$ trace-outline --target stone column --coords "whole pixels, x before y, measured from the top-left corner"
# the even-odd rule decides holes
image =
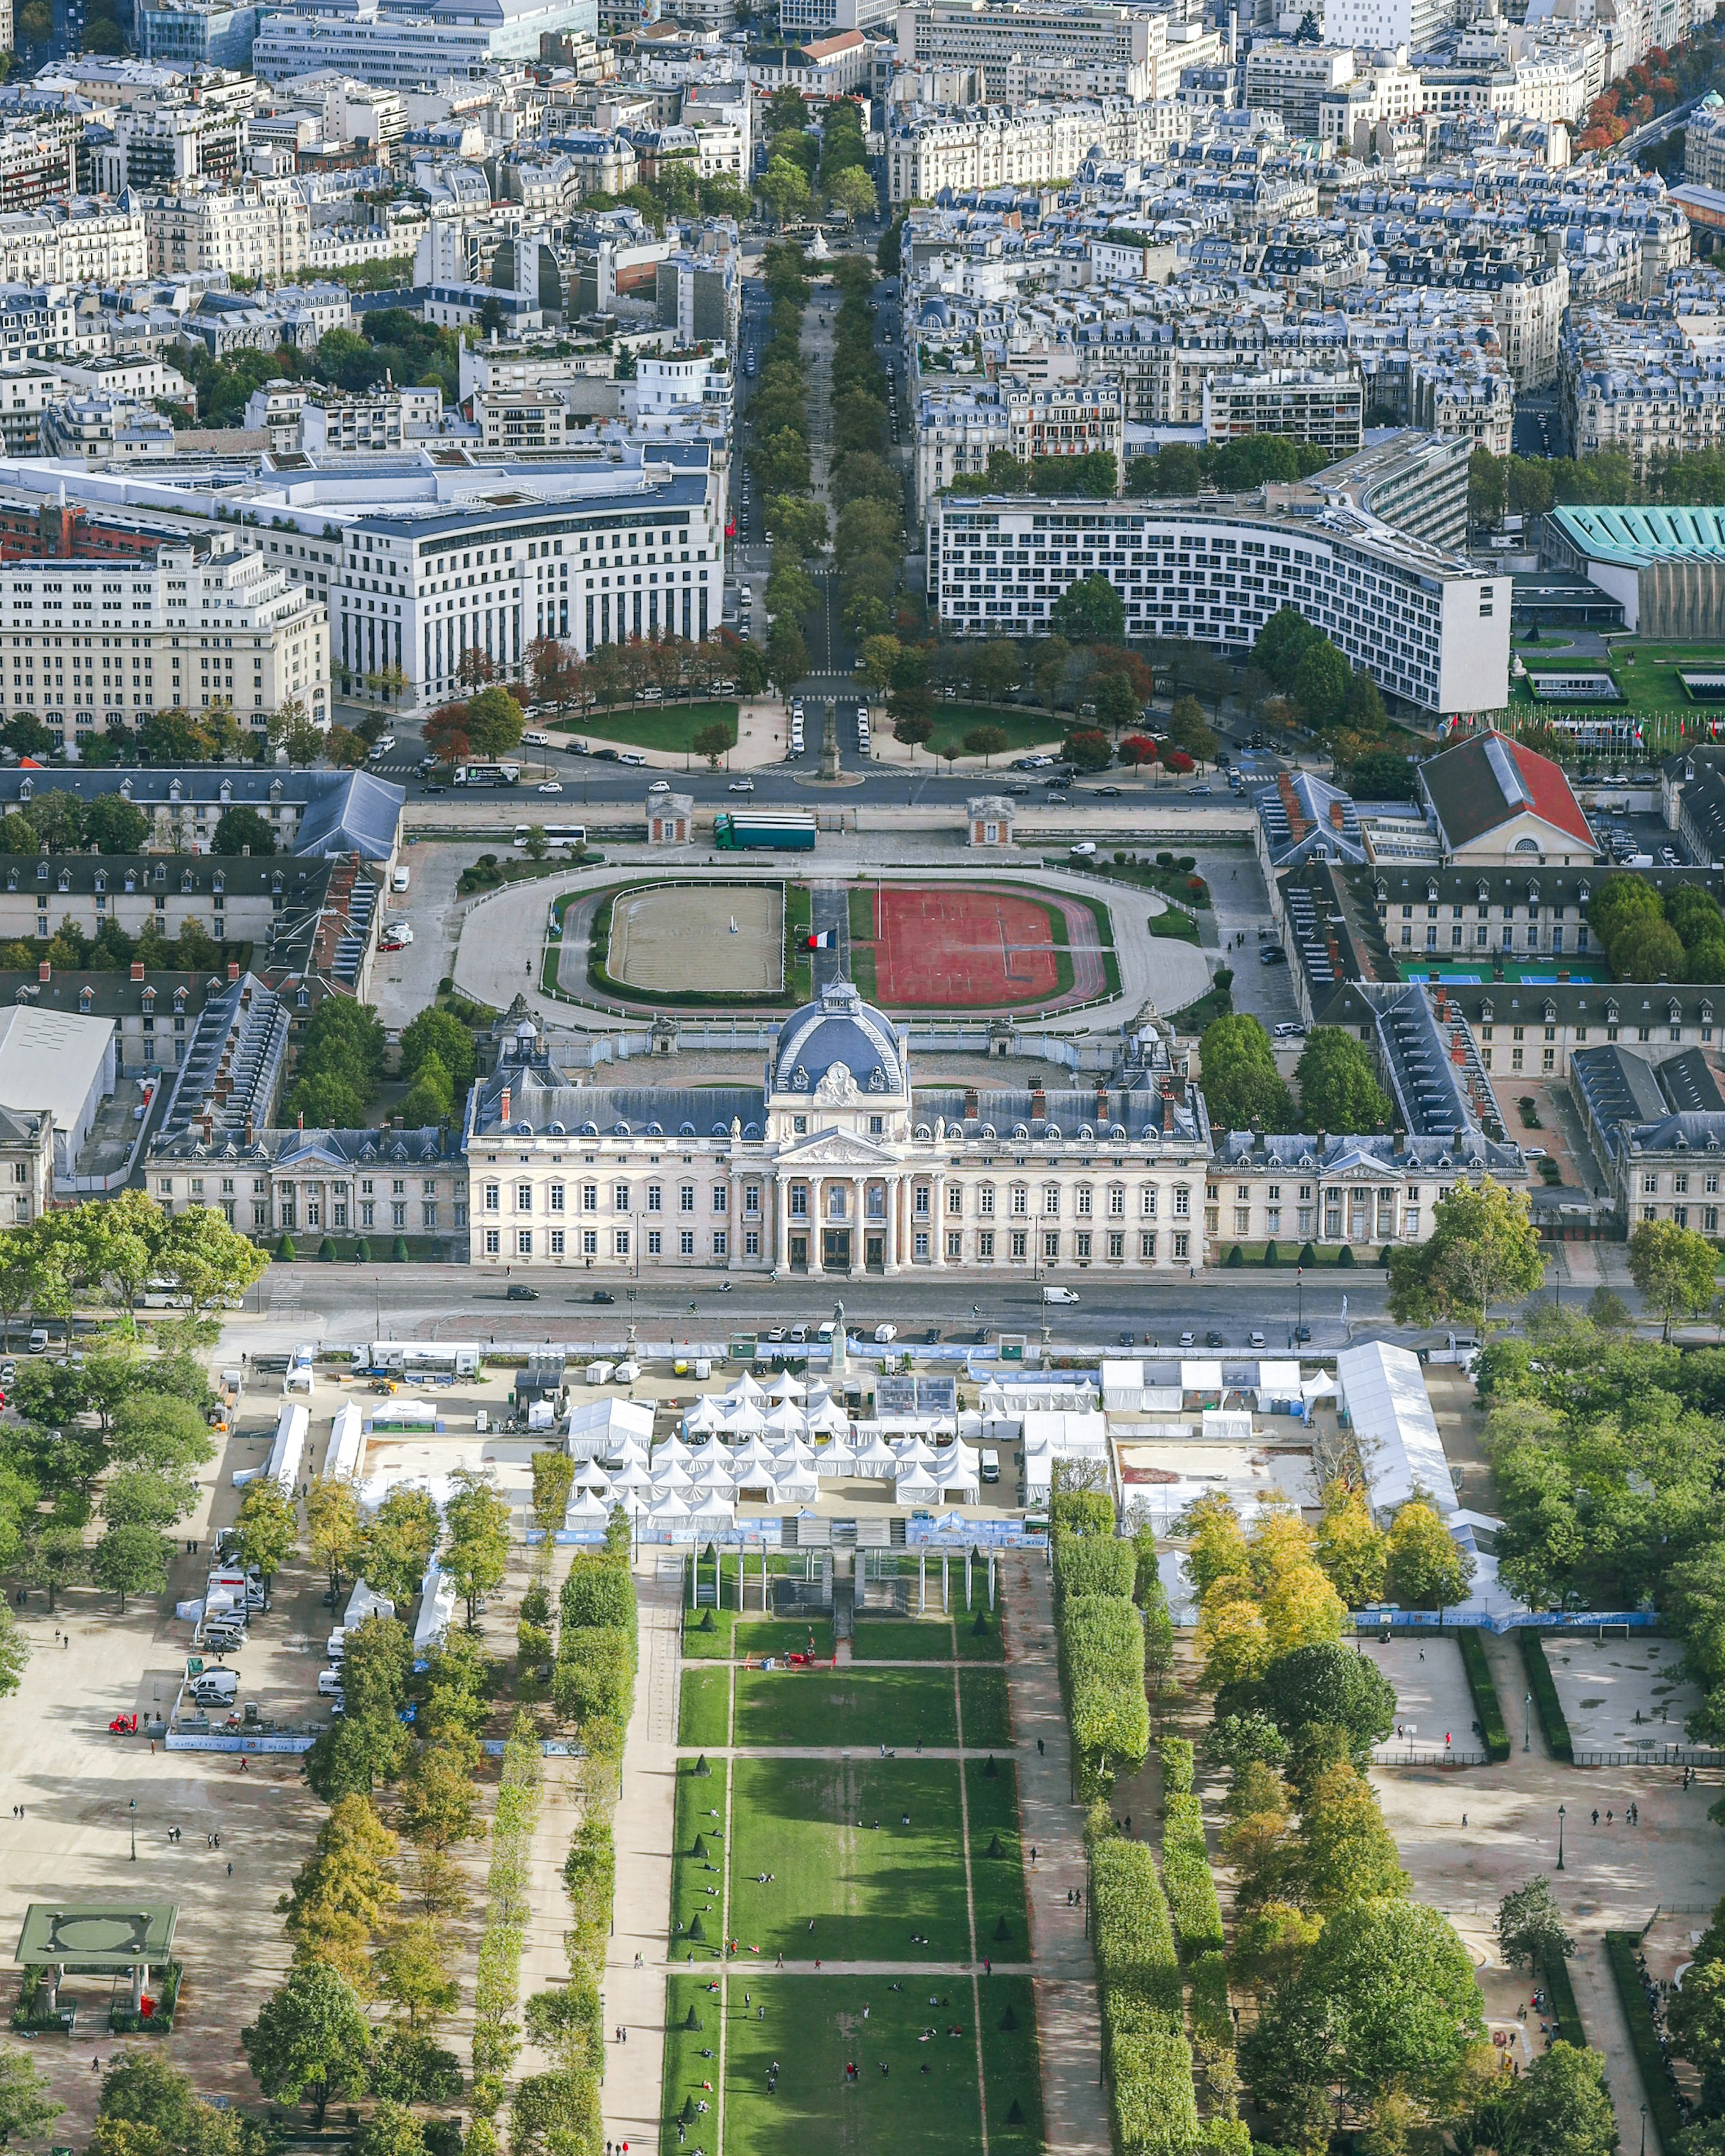
[[[852,1178],[854,1218],[852,1230],[850,1273],[855,1276],[861,1276],[865,1270],[863,1239],[865,1198],[865,1179],[859,1174]]]
[[[884,1240],[884,1270],[890,1275],[896,1272],[899,1264],[897,1214],[899,1185],[897,1178],[889,1177],[886,1183],[886,1215]]]
[[[931,1201],[932,1211],[931,1240],[931,1261],[937,1267],[943,1267],[945,1180],[944,1171],[937,1171],[933,1177]]]

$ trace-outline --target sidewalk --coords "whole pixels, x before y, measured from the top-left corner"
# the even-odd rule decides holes
[[[1101,2080],[1099,2000],[1084,1911],[1066,1906],[1066,1892],[1088,1884],[1082,1839],[1083,1809],[1071,1799],[1069,1743],[1055,1666],[1050,1579],[1041,1556],[1007,1552],[1000,1559],[1004,1585],[1007,1676],[1014,1732],[1043,2092],[1045,2145],[1065,2156],[1108,2156],[1110,2140],[1105,2093]],[[1039,1852],[1034,1871],[1027,1865],[1031,1846]]]
[[[615,1812],[616,1873],[613,1930],[603,1984],[604,2022],[608,2049],[601,2104],[606,2135],[643,2151],[658,2148],[660,2128],[665,2021],[666,1930],[670,1899],[680,1655],[680,1593],[677,1578],[659,1578],[656,1552],[646,1552],[636,1573],[639,1617],[639,1660],[635,1702],[626,1738],[622,1772],[622,1794]],[[616,2045],[612,2033],[619,2024],[629,2030],[627,2045]]]

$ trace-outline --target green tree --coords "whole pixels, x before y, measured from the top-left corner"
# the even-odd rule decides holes
[[[431,1127],[452,1115],[454,1097],[449,1075],[435,1055],[425,1056],[413,1082],[403,1101],[401,1111],[404,1122],[408,1127]]]
[[[1710,1309],[1717,1291],[1715,1249],[1704,1235],[1668,1221],[1643,1221],[1635,1227],[1628,1244],[1630,1279],[1647,1306],[1662,1317],[1662,1339],[1668,1341],[1674,1315],[1694,1316]]]
[[[198,1205],[165,1217],[156,1255],[157,1270],[191,1301],[193,1311],[204,1312],[236,1305],[247,1289],[260,1278],[269,1262],[264,1251],[234,1229],[219,1207]]]
[[[807,208],[811,195],[808,178],[799,167],[786,157],[775,155],[757,186],[783,224]]]
[[[1357,1610],[1383,1598],[1385,1558],[1384,1537],[1373,1522],[1362,1492],[1337,1480],[1326,1486],[1315,1551],[1317,1561],[1348,1608]]]
[[[399,1774],[411,1747],[407,1729],[393,1717],[368,1719],[346,1714],[331,1723],[303,1757],[307,1784],[323,1802],[333,1804],[344,1796],[368,1794],[378,1780],[393,1781]]]
[[[1301,1808],[1301,1847],[1296,1866],[1300,1900],[1307,1907],[1328,1917],[1368,1898],[1399,1897],[1407,1892],[1394,1839],[1384,1820],[1374,1794],[1363,1772],[1348,1762],[1339,1761],[1314,1775]]]
[[[218,819],[211,841],[211,850],[216,855],[230,857],[248,854],[253,858],[272,857],[277,850],[275,833],[269,821],[260,812],[246,805],[225,808]]]
[[[865,686],[874,695],[883,695],[891,682],[896,665],[901,655],[901,647],[897,639],[883,634],[864,639],[858,652],[858,674]]]
[[[1298,1647],[1270,1662],[1260,1686],[1264,1707],[1284,1737],[1292,1736],[1308,1724],[1320,1724],[1345,1731],[1352,1756],[1360,1762],[1368,1758],[1373,1747],[1386,1738],[1395,1724],[1395,1690],[1373,1662],[1333,1642]]]
[[[29,1639],[18,1624],[9,1604],[0,1603],[0,1697],[8,1696],[18,1690],[31,1654]]]
[[[531,1466],[533,1494],[532,1503],[536,1524],[547,1534],[562,1527],[577,1463],[566,1452],[539,1449],[532,1454]]]
[[[444,1572],[465,1600],[468,1629],[475,1625],[479,1602],[501,1584],[507,1566],[509,1546],[509,1509],[506,1500],[483,1478],[466,1470],[457,1470],[452,1479],[455,1488],[444,1507],[444,1538],[439,1558]]]
[[[467,731],[470,746],[475,754],[488,758],[504,755],[519,747],[525,721],[521,706],[507,690],[495,684],[480,690],[469,702]]]
[[[1532,1295],[1543,1281],[1543,1261],[1524,1194],[1509,1192],[1488,1175],[1477,1184],[1460,1183],[1437,1204],[1433,1233],[1425,1244],[1394,1251],[1391,1260],[1388,1307],[1398,1323],[1423,1324],[1459,1317],[1484,1326],[1492,1304]]]
[[[350,1478],[321,1475],[310,1481],[305,1502],[308,1558],[327,1572],[332,1600],[338,1596],[343,1576],[357,1576],[367,1546],[356,1486]]]
[[[49,2083],[32,2059],[20,2053],[0,2052],[0,2144],[8,2142],[13,2136],[34,2138],[64,2112],[64,2107],[51,2099]]]
[[[1073,644],[1120,643],[1125,635],[1125,603],[1106,576],[1093,574],[1070,583],[1050,608],[1050,628]]]
[[[299,1080],[285,1104],[289,1115],[300,1120],[307,1128],[317,1129],[354,1129],[364,1127],[367,1104],[360,1088],[349,1079],[332,1072],[316,1073]]]
[[[434,1055],[447,1072],[454,1088],[465,1094],[472,1083],[475,1065],[475,1046],[473,1034],[448,1012],[432,1006],[421,1013],[402,1031],[400,1075],[412,1081],[426,1057]]]
[[[59,1592],[90,1577],[93,1556],[81,1523],[49,1516],[35,1527],[25,1540],[20,1563],[21,1574],[30,1585],[42,1587],[47,1593],[50,1614],[56,1609]]]
[[[470,1766],[456,1747],[429,1743],[418,1748],[402,1785],[400,1816],[403,1832],[421,1850],[446,1851],[478,1832],[479,1818]]]
[[[393,1720],[405,1704],[413,1661],[411,1635],[399,1619],[372,1614],[346,1633],[342,1667],[344,1695],[347,1715],[362,1720]]]
[[[1308,650],[1327,639],[1294,606],[1283,605],[1266,623],[1253,644],[1253,661],[1285,695],[1295,690],[1300,665]]]
[[[1481,446],[1475,450],[1469,459],[1468,509],[1470,521],[1479,530],[1495,530],[1502,522],[1506,503],[1507,463]]]
[[[355,2097],[364,2090],[370,2039],[367,2024],[353,1989],[334,1971],[316,1962],[292,1969],[285,1984],[262,2005],[256,2023],[241,2030],[241,2045],[263,2093],[273,2101],[295,2103],[308,2097],[315,2107],[316,2126],[321,2132],[329,2102],[334,2096]]]
[[[189,1476],[147,1469],[121,1470],[109,1477],[103,1491],[103,1515],[110,1526],[128,1525],[163,1529],[172,1526],[195,1509],[198,1500],[198,1486]]]
[[[257,1476],[245,1488],[238,1512],[235,1530],[236,1545],[244,1562],[261,1573],[267,1597],[272,1580],[295,1551],[298,1539],[298,1520],[295,1504],[273,1475]]]
[[[997,726],[985,725],[970,728],[963,737],[963,746],[967,754],[983,757],[987,767],[993,755],[1004,753],[1009,746],[1009,738],[1004,729]]]
[[[434,2028],[455,2010],[460,1994],[453,1977],[451,1943],[445,1927],[435,1918],[420,1917],[396,1925],[377,1950],[372,1965],[373,1984],[377,1994],[406,2014],[409,2029]]]
[[[782,617],[773,623],[769,634],[766,654],[771,678],[782,696],[787,694],[811,670],[809,649],[798,629],[788,617]]]
[[[1535,1975],[1574,1954],[1575,1941],[1565,1928],[1549,1880],[1542,1875],[1502,1897],[1495,1928],[1504,1960],[1510,1967],[1521,1967]]]
[[[1302,1122],[1307,1130],[1343,1133],[1364,1133],[1384,1129],[1392,1113],[1389,1102],[1378,1084],[1368,1051],[1352,1034],[1338,1027],[1317,1027],[1311,1032],[1295,1071],[1301,1094]]]
[[[1212,1021],[1200,1038],[1200,1058],[1203,1087],[1213,1127],[1219,1130],[1285,1131],[1292,1121],[1289,1091],[1276,1070],[1271,1040],[1260,1022],[1250,1014],[1232,1014]]]
[[[721,759],[727,754],[733,742],[733,728],[728,721],[718,721],[704,725],[694,732],[691,744],[694,752],[706,760],[711,770],[716,770]]]
[[[207,1464],[214,1453],[202,1414],[188,1401],[166,1394],[140,1391],[124,1402],[115,1414],[110,1450],[114,1459],[129,1466],[186,1471]]]
[[[151,827],[145,812],[118,793],[99,795],[86,805],[84,815],[85,839],[106,856],[136,854],[143,851]]]
[[[373,1512],[367,1529],[364,1554],[364,1575],[372,1587],[401,1607],[407,1606],[418,1589],[438,1541],[439,1522],[436,1507],[427,1491],[403,1486],[389,1492]]]
[[[875,182],[861,167],[850,167],[839,173],[828,191],[833,205],[854,221],[873,215],[879,205]]]
[[[1294,696],[1307,723],[1320,732],[1336,726],[1343,717],[1353,677],[1347,659],[1326,637],[1312,642],[1300,658],[1293,682]]]
[[[1627,921],[1611,939],[1607,947],[1614,974],[1618,980],[1651,982],[1682,979],[1687,959],[1676,931],[1661,918],[1643,918]]]
[[[1332,1916],[1302,1967],[1298,1985],[1309,1999],[1328,2005],[1334,2015],[1328,2073],[1355,2107],[1368,2103],[1385,2089],[1398,2083],[1427,2110],[1439,2107],[1466,2049],[1483,2037],[1479,1995],[1467,1953],[1447,1921],[1435,1910],[1402,1898],[1385,1897],[1356,1903]]]
[[[1385,1560],[1386,1592],[1389,1599],[1408,1608],[1441,1610],[1461,1601],[1476,1571],[1475,1556],[1455,1542],[1430,1506],[1417,1499],[1402,1506],[1391,1524],[1386,1541]]]
[[[95,1547],[92,1561],[92,1573],[98,1585],[117,1594],[121,1615],[125,1614],[128,1596],[159,1594],[167,1580],[168,1547],[160,1533],[143,1525],[121,1525],[111,1527]]]
[[[1532,2061],[1526,2075],[1496,2087],[1481,2110],[1479,2123],[1491,2138],[1489,2143],[1504,2156],[1615,2156],[1619,2146],[1614,2110],[1604,2079],[1604,2062],[1601,2053],[1558,2041]]]
[[[278,1903],[298,1961],[314,1960],[326,1964],[361,1991],[370,1985],[370,1940],[394,1904],[399,1892],[390,1864],[397,1848],[397,1837],[383,1826],[367,1794],[353,1792],[338,1795],[318,1833],[313,1851],[299,1869],[288,1895]]]

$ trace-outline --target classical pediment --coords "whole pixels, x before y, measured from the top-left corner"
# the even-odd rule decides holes
[[[875,1142],[849,1132],[832,1129],[796,1139],[781,1148],[777,1157],[780,1166],[868,1169],[896,1168],[900,1165],[896,1154]]]

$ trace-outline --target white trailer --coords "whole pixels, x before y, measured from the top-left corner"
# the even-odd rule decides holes
[[[352,1400],[344,1403],[335,1416],[326,1456],[324,1473],[327,1478],[352,1478],[358,1475],[363,1452],[363,1416],[358,1402]]]
[[[422,1584],[420,1606],[413,1632],[413,1644],[415,1656],[423,1656],[442,1641],[454,1615],[457,1598],[454,1586],[443,1573],[437,1558],[434,1554]]]
[[[459,1342],[424,1342],[376,1341],[369,1343],[370,1368],[410,1377],[419,1374],[472,1378],[480,1373],[482,1350],[480,1343]]]

